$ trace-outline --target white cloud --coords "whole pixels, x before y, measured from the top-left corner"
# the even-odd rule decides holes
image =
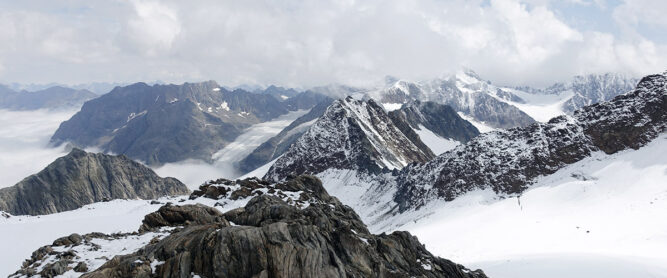
[[[156,1],[150,1],[136,0],[132,2],[134,13],[129,19],[128,18],[120,37],[121,40],[127,40],[135,49],[143,54],[150,56],[154,56],[170,50],[174,42],[181,31],[181,25],[176,11],[166,5]]]
[[[622,37],[616,34],[578,30],[561,19],[561,14],[552,10],[550,0],[439,1],[435,0],[406,1],[402,0],[332,1],[208,1],[132,1],[110,2],[78,0],[67,2],[67,13],[58,13],[62,7],[50,2],[32,6],[17,4],[0,12],[1,23],[0,38],[7,43],[0,45],[0,58],[7,68],[0,76],[1,82],[62,82],[115,81],[124,82],[160,80],[175,82],[215,79],[224,84],[256,83],[295,86],[310,86],[337,82],[358,85],[379,80],[386,75],[415,79],[434,77],[466,66],[475,69],[483,76],[501,83],[547,84],[576,74],[619,69],[637,74],[661,71],[666,63],[664,45],[637,35]],[[626,29],[647,21],[662,28],[661,17],[645,11],[646,0],[631,0],[616,8],[615,14],[630,14]],[[573,1],[585,6],[605,6],[605,1]]]
[[[57,128],[61,122],[67,119],[75,113],[75,111],[49,112],[41,110],[33,111],[14,111],[0,110],[0,145],[0,188],[12,186],[26,177],[40,171],[58,157],[65,155],[64,146],[56,148],[51,148],[47,147],[48,141],[50,137]]]

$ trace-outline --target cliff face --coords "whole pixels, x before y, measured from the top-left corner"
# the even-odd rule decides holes
[[[181,195],[189,192],[186,186],[174,178],[161,178],[150,169],[124,156],[116,156],[89,153],[75,148],[67,155],[57,159],[37,174],[29,176],[12,187],[0,189],[0,210],[16,215],[41,215],[76,209],[87,204],[114,199],[152,199],[168,195]]]

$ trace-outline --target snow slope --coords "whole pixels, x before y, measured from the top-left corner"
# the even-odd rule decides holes
[[[391,220],[390,230],[408,230],[419,238],[434,254],[484,269],[490,277],[667,277],[667,252],[663,251],[667,243],[667,187],[667,135],[664,134],[638,151],[628,150],[612,155],[599,152],[588,158],[568,166],[549,176],[541,178],[519,198],[500,199],[490,191],[475,191],[462,196],[451,202],[438,202],[416,211],[409,212]],[[387,223],[377,223],[371,230],[388,229]],[[556,268],[561,272],[543,271]]]
[[[435,155],[439,155],[456,147],[460,142],[452,139],[444,138],[438,135],[424,127],[425,126],[420,125],[418,129],[413,130],[419,135],[420,139],[423,143],[427,145]]]

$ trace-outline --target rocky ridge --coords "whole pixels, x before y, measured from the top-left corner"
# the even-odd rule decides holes
[[[146,216],[138,232],[127,234],[110,235],[92,234],[80,236],[73,235],[57,240],[51,245],[38,249],[19,271],[9,277],[27,277],[37,274],[61,274],[66,272],[87,277],[190,277],[197,275],[204,277],[444,277],[479,278],[486,277],[481,270],[473,271],[450,261],[434,256],[413,236],[406,232],[376,235],[370,234],[355,212],[327,193],[317,178],[310,176],[299,176],[282,183],[274,184],[256,179],[233,181],[221,179],[204,185],[192,194],[192,198],[204,198],[225,199],[241,189],[252,193],[244,198],[250,199],[244,206],[224,213],[202,205],[164,206],[157,211]],[[111,258],[96,269],[89,268],[87,262],[96,265],[100,262],[87,260],[95,253],[95,238],[142,238],[138,241],[143,246]],[[297,194],[302,205],[291,204],[274,194],[279,191],[285,194]]]
[[[249,172],[277,158],[288,150],[288,149],[318,118],[322,116],[328,107],[333,101],[333,99],[329,99],[321,102],[315,106],[306,114],[297,119],[285,128],[278,134],[260,145],[242,160],[239,163],[239,169],[243,172]]]
[[[186,194],[190,192],[185,185],[173,178],[161,178],[150,169],[124,156],[115,156],[98,153],[90,153],[74,148],[68,155],[57,159],[40,172],[30,176],[13,186],[0,189],[0,211],[5,211],[14,215],[36,215],[47,214],[76,209],[87,204],[115,199],[154,199],[164,196]]]
[[[316,174],[330,168],[341,169],[351,169],[371,173],[378,173],[384,170],[399,169],[412,162],[426,162],[435,156],[420,140],[418,136],[403,133],[395,124],[383,108],[371,99],[366,101],[355,100],[351,96],[334,102],[318,120],[275,162],[263,178],[270,180],[281,180],[292,174]]]
[[[645,77],[641,80],[634,91],[618,96],[610,101],[588,106],[574,112],[572,116],[562,116],[554,118],[546,123],[537,123],[526,127],[501,130],[483,134],[467,143],[437,157],[433,160],[422,165],[412,165],[403,169],[396,179],[397,191],[393,200],[398,204],[399,211],[420,207],[432,199],[439,198],[450,200],[466,192],[476,189],[491,189],[499,194],[519,194],[526,189],[536,177],[553,173],[564,166],[578,161],[590,155],[591,152],[602,151],[611,154],[628,148],[637,149],[664,132],[667,124],[667,74],[659,74]]]

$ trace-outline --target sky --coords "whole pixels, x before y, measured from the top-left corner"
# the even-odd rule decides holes
[[[0,0],[0,83],[49,83],[76,84],[94,82],[114,82],[161,81],[173,83],[192,81],[215,80],[226,86],[272,84],[294,87],[306,87],[337,83],[360,86],[379,82],[389,75],[411,80],[421,80],[438,77],[465,68],[472,69],[484,78],[501,85],[546,86],[579,74],[615,72],[636,76],[667,71],[667,0],[384,0],[299,1],[295,0],[220,1],[216,0],[171,1],[139,0],[28,0],[20,1]]]

